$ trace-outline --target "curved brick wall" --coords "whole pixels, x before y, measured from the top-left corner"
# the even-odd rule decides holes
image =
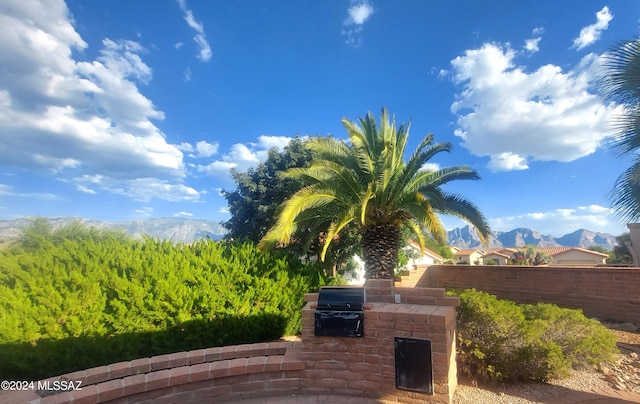
[[[98,367],[49,379],[52,383],[56,380],[82,381],[82,390],[65,392],[42,397],[34,391],[6,392],[0,396],[0,402],[9,403],[51,404],[56,403],[176,403],[199,403],[210,399],[230,400],[298,392],[300,384],[300,371],[305,367],[304,362],[297,359],[300,342],[274,342],[212,348],[145,358]]]

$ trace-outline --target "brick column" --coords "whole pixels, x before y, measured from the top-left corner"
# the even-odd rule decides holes
[[[391,279],[367,279],[365,282],[364,287],[366,290],[366,298],[368,302],[383,302],[390,303],[394,302],[394,295],[393,291],[394,287],[394,281]]]

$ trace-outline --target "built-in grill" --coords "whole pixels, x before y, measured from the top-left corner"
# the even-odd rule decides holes
[[[339,287],[322,287],[319,293],[317,307],[315,311],[315,336],[323,336],[362,337],[364,329],[364,305],[366,301],[366,295],[364,287],[354,287],[343,286]]]

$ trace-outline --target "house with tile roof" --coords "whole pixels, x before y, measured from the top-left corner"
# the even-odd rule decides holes
[[[574,265],[593,266],[606,264],[607,254],[576,247],[538,247],[534,250],[547,254],[553,259],[549,265]],[[492,259],[496,261],[498,265],[507,265],[514,253],[523,249],[509,248],[503,248],[487,251],[483,256],[483,262],[486,263],[488,259]]]
[[[498,250],[493,250],[486,252],[483,256],[483,262],[486,266],[492,261],[497,265],[508,265],[513,253],[517,250],[514,249],[502,249]]]
[[[407,264],[406,269],[412,269],[416,266],[420,266],[437,264],[442,263],[443,257],[437,253],[425,247],[424,250],[420,250],[420,245],[416,242],[412,240],[408,240],[407,249],[414,253],[409,255],[417,258],[410,258]]]
[[[552,259],[551,265],[582,265],[593,266],[606,264],[607,254],[606,254],[577,247],[542,247],[540,248],[536,248],[536,251],[540,251],[549,255]]]
[[[457,251],[453,250],[451,251],[455,253],[453,259],[456,264],[469,265],[482,265],[483,261],[482,259],[485,253],[483,250],[473,249],[462,249]]]

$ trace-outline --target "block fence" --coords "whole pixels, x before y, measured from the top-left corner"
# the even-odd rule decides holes
[[[579,308],[588,316],[610,321],[640,323],[640,268],[578,267],[549,266],[544,267],[493,266],[458,265],[430,265],[418,279],[411,279],[408,283],[400,282],[399,285],[413,286],[414,282],[416,288],[436,288],[459,289],[472,288],[494,294],[498,297],[524,303],[550,302],[564,307]]]

